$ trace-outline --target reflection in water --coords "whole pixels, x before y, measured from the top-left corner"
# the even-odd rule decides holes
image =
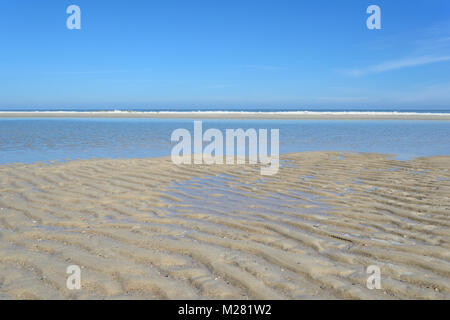
[[[178,128],[185,128],[193,132],[193,120],[171,119],[0,119],[0,163],[55,161],[96,158],[139,158],[165,156],[169,155],[173,145],[170,140],[171,132]],[[340,151],[373,152],[397,155],[397,159],[408,159],[421,156],[440,155],[448,155],[450,148],[450,122],[440,121],[402,121],[386,120],[360,121],[296,120],[204,120],[203,125],[204,131],[210,128],[217,128],[223,131],[228,128],[280,129],[280,153],[304,151]]]

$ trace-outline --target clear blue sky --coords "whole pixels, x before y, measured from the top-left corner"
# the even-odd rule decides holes
[[[71,0],[0,0],[0,109],[28,108],[217,108],[393,108],[450,109],[450,0],[391,0],[387,1],[337,0],[294,1],[278,0],[157,0]],[[66,7],[72,4],[80,6],[82,13],[82,30],[66,29]],[[382,30],[368,30],[366,26],[366,9],[371,3],[381,7]]]

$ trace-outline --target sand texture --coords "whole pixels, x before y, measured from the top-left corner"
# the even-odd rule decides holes
[[[284,154],[279,174],[272,176],[261,176],[256,166],[218,165],[175,166],[168,158],[125,160],[88,160],[63,163],[0,166],[0,299],[254,299],[414,299],[450,299],[450,157],[421,158],[411,161],[397,161],[383,155],[325,152]],[[82,290],[66,289],[66,268],[70,265],[81,266]],[[368,290],[366,267],[377,264],[381,269],[381,290]]]

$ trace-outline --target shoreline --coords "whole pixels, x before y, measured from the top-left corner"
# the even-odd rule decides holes
[[[74,163],[83,162],[108,161],[147,161],[151,160],[162,161],[168,161],[172,162],[170,155],[161,155],[163,156],[145,157],[132,157],[128,158],[124,157],[115,157],[113,158],[109,157],[101,158],[103,157],[83,158],[49,160],[45,160],[29,162],[16,162],[0,163],[0,167],[18,167],[37,166],[35,167],[44,166],[55,166]],[[390,153],[368,152],[359,152],[347,150],[341,150],[339,151],[302,151],[281,153],[279,154],[280,160],[294,156],[298,154],[331,153],[335,153],[344,156],[347,154],[362,155],[377,155],[383,157],[387,160],[390,160],[407,163],[429,158],[444,158],[448,157],[450,160],[450,155],[445,155],[441,154],[425,156],[418,156],[404,159],[399,158],[397,154]],[[235,161],[233,164],[226,164],[225,161],[222,165],[230,167],[239,166]],[[207,168],[216,166],[216,164],[200,164]],[[248,158],[245,158],[245,165],[249,165]],[[192,164],[194,164],[194,159],[192,153]],[[283,166],[280,162],[280,168]]]
[[[213,119],[272,120],[425,120],[450,121],[450,113],[425,113],[403,112],[315,112],[311,111],[279,112],[237,112],[229,111],[225,112],[217,111],[180,112],[150,111],[141,112],[137,111],[97,111],[93,112],[85,111],[32,111],[28,112],[0,111],[0,119],[17,118],[137,118],[160,119]]]

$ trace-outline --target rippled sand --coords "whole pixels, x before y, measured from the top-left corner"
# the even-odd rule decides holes
[[[317,152],[284,155],[279,173],[274,176],[260,176],[258,168],[251,166],[174,166],[168,158],[133,160],[92,160],[53,164],[0,166],[0,298],[5,299],[97,299],[101,298],[116,299],[144,298],[149,299],[230,299],[289,299],[320,298],[331,299],[450,298],[450,157],[423,158],[405,162],[374,154],[348,154]],[[82,290],[66,289],[66,267],[78,264],[82,269]],[[371,265],[381,266],[381,290],[368,290],[366,268]]]

